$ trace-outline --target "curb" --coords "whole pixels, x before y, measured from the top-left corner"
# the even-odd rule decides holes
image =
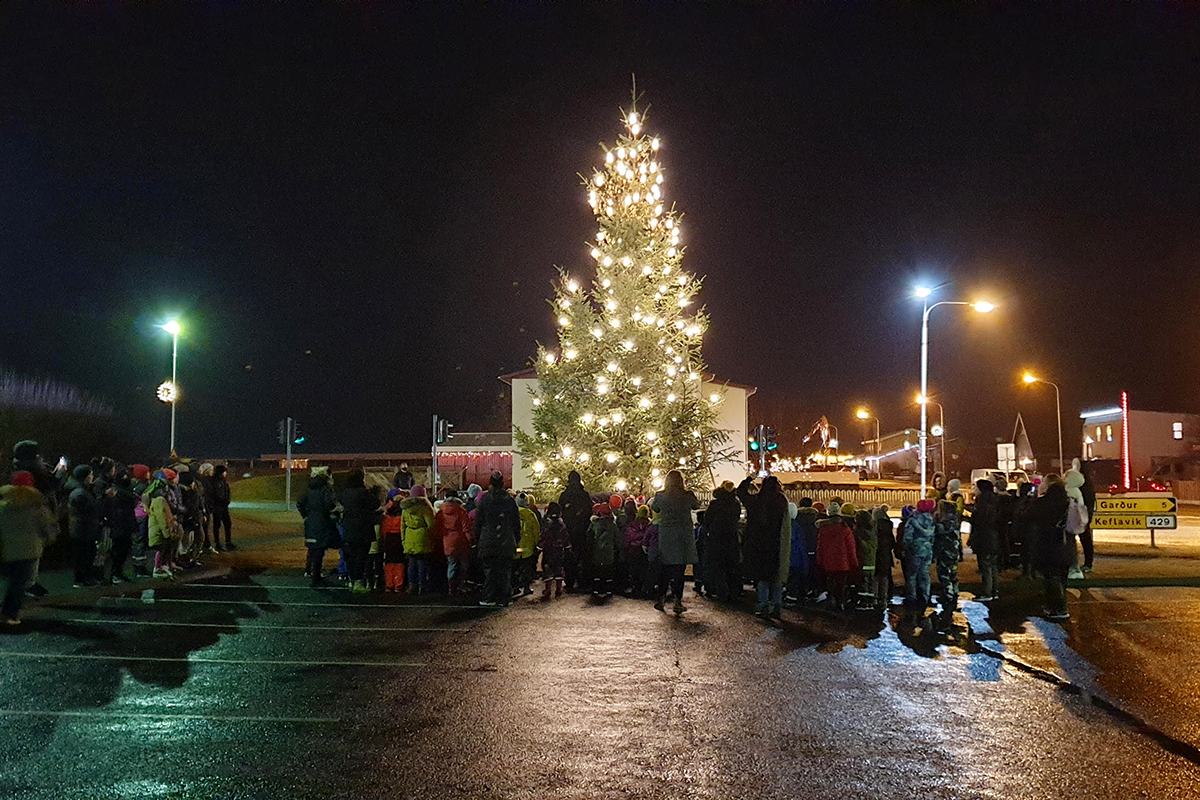
[[[36,601],[36,607],[67,608],[78,606],[81,600],[92,602],[102,597],[139,597],[144,590],[162,588],[175,585],[196,583],[214,578],[225,577],[233,573],[233,567],[211,567],[179,575],[174,581],[162,579],[145,579],[124,584],[114,584],[86,589],[72,589],[68,592],[56,593],[47,599]]]

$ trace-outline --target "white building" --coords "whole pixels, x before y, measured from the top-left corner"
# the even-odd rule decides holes
[[[1128,404],[1128,396],[1123,392],[1120,405],[1083,412],[1081,449],[1085,460],[1121,460],[1126,481],[1151,474],[1156,460],[1182,458],[1195,454],[1200,447],[1200,415],[1178,412],[1162,412],[1131,409]]]
[[[733,450],[733,460],[714,465],[713,472],[717,484],[729,479],[738,484],[746,477],[745,465],[748,460],[748,398],[756,392],[756,387],[718,380],[713,375],[705,375],[701,383],[701,395],[705,397],[715,393],[723,395],[715,427],[729,435],[725,446]],[[533,427],[533,407],[531,390],[537,387],[536,371],[531,368],[501,376],[500,380],[511,386],[512,409],[511,417],[513,430],[520,428],[529,432]],[[512,455],[512,488],[519,490],[532,488],[531,473],[520,454],[514,451]]]

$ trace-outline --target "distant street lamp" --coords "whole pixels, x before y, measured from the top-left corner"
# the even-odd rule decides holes
[[[875,424],[875,437],[873,450],[876,457],[876,472],[879,473],[879,455],[881,451],[880,430],[880,424],[878,418],[870,413],[866,408],[859,408],[856,412],[856,417],[861,420],[874,420]]]
[[[930,314],[934,308],[943,305],[969,306],[979,313],[987,313],[995,310],[995,305],[986,301],[978,301],[973,303],[962,301],[940,301],[930,305],[929,298],[933,290],[927,287],[919,287],[914,290],[915,297],[923,300],[921,351],[921,397],[928,397],[928,326]],[[927,411],[925,403],[921,403],[921,411],[919,437],[920,457],[920,480],[921,496],[924,496],[927,485]]]
[[[1036,383],[1042,383],[1050,385],[1054,387],[1056,394],[1056,409],[1058,433],[1058,462],[1060,475],[1065,471],[1065,466],[1063,458],[1061,409],[1060,392],[1058,385],[1052,382],[1039,378],[1027,371],[1023,376],[1023,382],[1028,385]]]
[[[179,395],[177,376],[178,339],[181,332],[181,327],[177,320],[172,320],[160,326],[163,330],[172,335],[173,339],[172,372],[169,390],[165,388],[166,384],[161,385],[158,390],[158,397],[165,402],[169,402],[171,407],[170,448],[170,454],[173,459],[176,455],[176,406]]]

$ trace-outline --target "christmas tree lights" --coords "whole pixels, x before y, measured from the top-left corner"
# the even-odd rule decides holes
[[[535,486],[544,495],[564,486],[569,472],[577,469],[592,492],[650,493],[662,487],[667,470],[680,469],[689,485],[710,486],[712,464],[728,458],[727,435],[714,427],[723,397],[719,392],[701,394],[704,368],[700,349],[709,318],[693,306],[702,282],[683,269],[682,218],[664,199],[665,172],[660,139],[645,132],[646,119],[635,103],[623,116],[624,131],[613,146],[603,146],[601,163],[583,183],[599,229],[587,249],[594,268],[589,287],[581,274],[560,273],[550,305],[557,323],[557,347],[540,347],[535,365],[538,380],[533,399],[532,430],[515,430],[516,448],[531,465]]]

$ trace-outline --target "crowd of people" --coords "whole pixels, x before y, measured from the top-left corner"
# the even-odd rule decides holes
[[[1077,469],[1010,492],[985,479],[977,482],[972,503],[965,502],[960,481],[937,475],[927,497],[901,510],[897,525],[887,505],[861,509],[836,497],[825,504],[806,498],[792,504],[775,477],[719,485],[704,508],[677,471],[667,474],[664,489],[652,497],[593,496],[573,471],[559,497],[541,508],[530,493],[508,491],[497,472],[487,489],[473,483],[464,494],[446,489],[433,499],[405,468],[396,474],[391,488],[368,488],[362,471],[352,473],[339,495],[328,471],[317,468],[300,503],[309,555],[306,572],[315,586],[324,585],[327,577],[347,583],[353,592],[478,593],[480,605],[496,607],[531,594],[540,566],[541,598],[551,600],[572,592],[587,592],[600,601],[616,593],[651,600],[657,609],[684,613],[684,582],[690,565],[696,593],[727,603],[740,599],[748,583],[753,585],[758,616],[778,619],[785,605],[820,604],[839,611],[890,608],[898,590],[892,579],[897,562],[901,566],[903,609],[911,623],[927,626],[929,608],[948,623],[959,602],[958,568],[963,558],[962,521],[971,521],[969,544],[978,561],[983,590],[974,598],[985,603],[997,599],[1002,568],[1019,565],[1027,578],[1040,574],[1045,582],[1047,617],[1065,619],[1065,584],[1075,557],[1075,541],[1087,528],[1086,479]],[[325,552],[339,550],[337,569],[324,573]],[[938,593],[933,597],[931,574],[936,574]]]
[[[128,583],[140,577],[171,579],[181,570],[198,568],[204,554],[234,549],[230,512],[230,490],[224,465],[178,463],[153,471],[145,464],[124,465],[104,456],[72,467],[64,457],[52,468],[42,459],[37,441],[25,440],[15,446],[9,483],[0,488],[0,569],[7,584],[1,611],[5,625],[18,626],[24,596],[42,597],[49,592],[39,580],[40,564],[45,549],[65,531],[75,588],[86,588],[108,583]]]

